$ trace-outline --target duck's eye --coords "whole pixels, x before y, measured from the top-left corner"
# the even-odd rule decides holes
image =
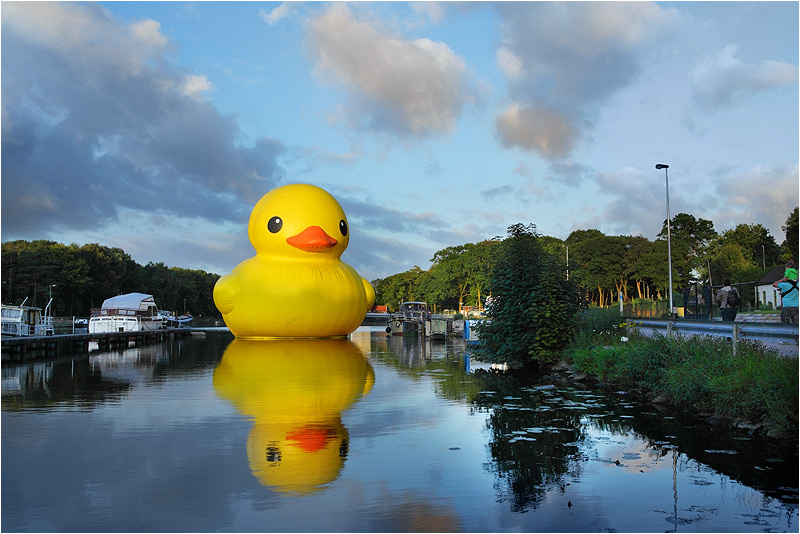
[[[347,224],[345,220],[341,220],[339,224],[339,227],[342,235],[346,237],[348,230]]]
[[[267,226],[268,230],[272,233],[276,233],[280,231],[283,225],[283,220],[279,217],[274,215],[268,222]]]

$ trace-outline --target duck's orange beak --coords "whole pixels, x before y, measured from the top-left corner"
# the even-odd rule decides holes
[[[289,433],[286,437],[287,441],[310,453],[314,453],[319,451],[326,447],[329,442],[336,437],[336,433],[334,429],[321,426],[309,426]]]
[[[287,243],[301,250],[308,252],[321,252],[337,244],[337,240],[330,236],[321,228],[317,226],[310,226],[297,235],[291,236],[286,239]]]

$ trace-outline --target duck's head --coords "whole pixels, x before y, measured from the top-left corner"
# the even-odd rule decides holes
[[[347,219],[343,210],[335,198],[326,191],[316,186],[308,184],[291,184],[274,189],[262,197],[255,206],[250,217],[248,231],[249,238],[258,254],[289,258],[308,258],[314,256],[340,257],[349,244],[349,229]]]

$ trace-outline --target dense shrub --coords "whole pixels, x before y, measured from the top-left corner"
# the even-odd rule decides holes
[[[500,261],[496,264],[491,276],[492,303],[488,311],[488,320],[478,325],[477,329],[481,342],[476,352],[479,358],[485,361],[515,364],[525,367],[558,359],[561,351],[571,340],[573,328],[573,319],[579,307],[579,296],[576,286],[564,278],[565,268],[556,256],[545,252],[533,225],[527,226],[518,224],[509,227],[509,235],[499,246]]]

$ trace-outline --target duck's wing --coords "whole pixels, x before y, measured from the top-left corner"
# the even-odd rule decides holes
[[[366,311],[371,310],[375,302],[376,296],[375,291],[372,285],[367,280],[361,277],[364,287],[367,299],[367,304]]]
[[[216,283],[213,290],[213,298],[216,306],[221,313],[225,314],[230,313],[233,309],[239,294],[240,283],[238,275],[233,274],[229,274],[221,277]]]

